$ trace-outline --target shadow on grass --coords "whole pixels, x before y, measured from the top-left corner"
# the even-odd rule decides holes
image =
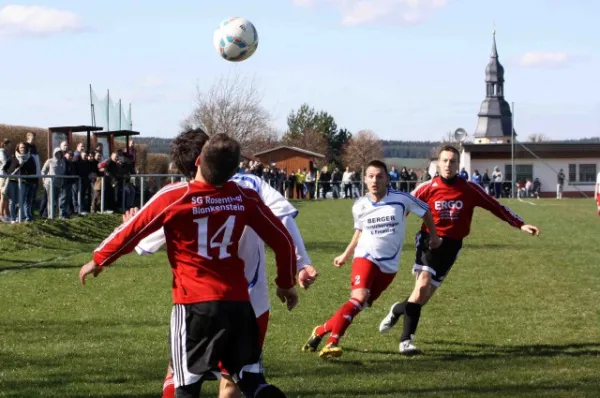
[[[523,345],[500,345],[480,343],[466,343],[437,340],[435,341],[424,341],[423,344],[429,344],[453,346],[460,347],[455,350],[448,348],[439,348],[433,347],[429,349],[425,348],[423,357],[439,360],[454,361],[476,359],[485,359],[505,357],[553,357],[557,356],[576,357],[600,357],[600,342],[596,343],[576,343],[559,345],[545,344]],[[388,356],[392,354],[396,355],[396,352],[379,350],[368,350],[367,354],[378,354]],[[350,352],[366,352],[363,350],[359,350],[348,347],[343,350]]]
[[[71,264],[52,264],[51,262],[57,259],[50,259],[52,260],[45,261],[38,263],[33,263],[17,265],[5,266],[0,266],[0,274],[4,272],[13,271],[18,271],[32,269],[60,269],[79,268],[82,264],[73,263]]]
[[[576,392],[581,396],[581,394],[591,394],[585,396],[595,396],[598,390],[597,385],[591,380],[584,380],[574,383],[550,384],[546,381],[535,384],[528,383],[476,386],[431,387],[423,388],[402,388],[402,386],[371,390],[344,389],[339,391],[331,390],[319,390],[312,389],[308,391],[303,390],[287,391],[288,396],[313,397],[326,397],[367,396],[371,397],[380,396],[392,396],[401,397],[409,395],[412,396],[428,396],[442,394],[475,394],[478,396],[495,396],[500,397],[515,396],[522,396],[532,394],[545,394],[549,392]]]

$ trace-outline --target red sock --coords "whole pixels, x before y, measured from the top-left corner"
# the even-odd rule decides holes
[[[327,323],[332,325],[331,335],[327,341],[327,344],[332,343],[338,344],[340,340],[343,336],[355,317],[359,314],[362,309],[362,304],[357,300],[352,298],[347,302],[345,303]]]
[[[163,385],[163,389],[162,398],[175,398],[175,390],[174,383],[173,379],[171,375],[170,375],[166,377]]]

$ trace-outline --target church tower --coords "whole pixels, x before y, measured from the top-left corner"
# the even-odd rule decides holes
[[[482,103],[478,117],[478,121],[476,129],[474,133],[474,143],[478,144],[501,143],[510,143],[511,138],[512,118],[512,114],[510,106],[504,97],[504,69],[499,60],[496,44],[495,31],[493,32],[493,42],[491,56],[486,68],[486,97]]]

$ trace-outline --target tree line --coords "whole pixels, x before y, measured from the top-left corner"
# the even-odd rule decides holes
[[[240,75],[230,75],[219,79],[206,91],[197,88],[196,103],[192,113],[181,122],[182,129],[201,128],[209,135],[224,133],[236,138],[241,144],[244,154],[251,156],[262,151],[281,145],[293,146],[325,155],[325,159],[318,166],[328,165],[342,168],[346,166],[358,169],[372,158],[403,158],[426,159],[432,156],[442,141],[415,141],[381,140],[374,131],[366,129],[354,132],[338,125],[333,115],[324,110],[318,110],[306,103],[301,104],[297,109],[292,109],[288,115],[286,130],[279,134],[273,124],[272,114],[262,105],[262,97],[254,80]],[[136,142],[147,145],[150,152],[159,153],[169,153],[170,138],[136,137]],[[543,134],[537,133],[528,137],[528,142],[542,142],[548,140]],[[588,142],[600,140],[592,137]]]

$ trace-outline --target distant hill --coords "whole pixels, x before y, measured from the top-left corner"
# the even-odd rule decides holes
[[[408,158],[415,159],[426,159],[430,157],[432,151],[440,144],[437,142],[413,141],[389,141],[387,140],[382,142],[385,158],[400,158],[404,159]],[[172,138],[146,137],[135,137],[134,139],[136,143],[148,145],[148,151],[152,153],[164,153],[168,154]]]
[[[429,158],[389,158],[385,157],[384,162],[390,167],[394,165],[399,172],[404,166],[408,169],[413,169],[418,170],[428,168],[429,164]]]
[[[412,159],[418,160],[425,159],[429,159],[434,153],[439,146],[441,142],[425,141],[406,141],[382,140],[382,144],[384,153],[384,158],[393,158],[396,163],[400,160]],[[136,143],[148,145],[148,152],[153,153],[163,153],[168,154],[172,138],[144,137],[134,137]],[[568,142],[600,142],[600,136],[580,139],[564,140]],[[409,166],[406,163],[406,167],[420,167],[416,165]]]
[[[144,137],[136,136],[133,141],[138,144],[145,144],[148,148],[148,152],[153,153],[160,153],[169,154],[170,150],[170,146],[172,138],[145,137]]]

